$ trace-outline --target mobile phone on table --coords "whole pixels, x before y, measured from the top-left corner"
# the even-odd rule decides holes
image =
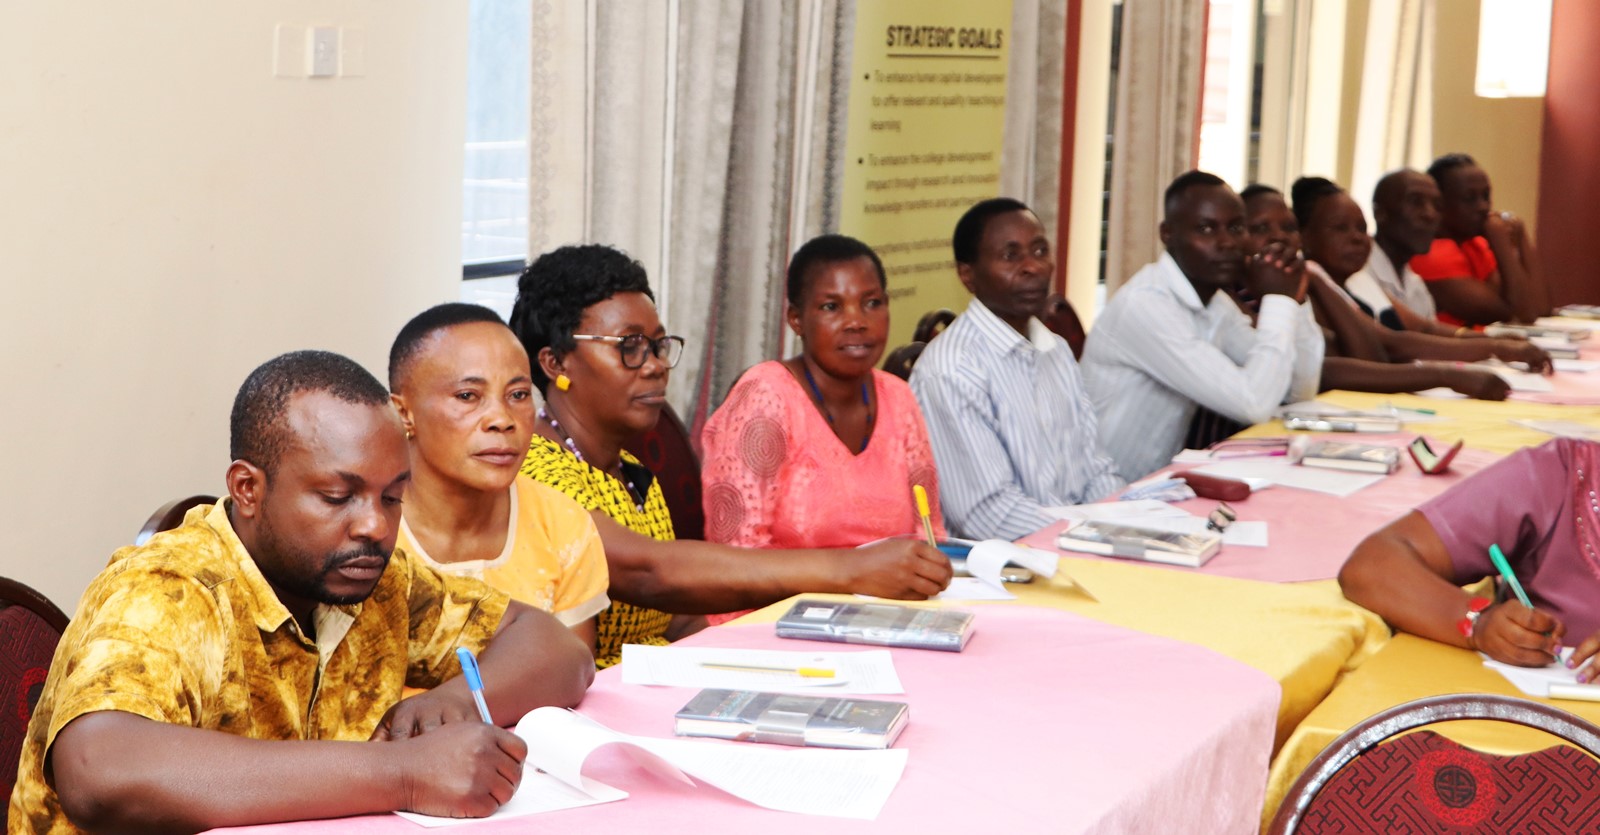
[[[954,576],[959,577],[971,576],[966,568],[966,557],[978,542],[974,540],[959,539],[951,537],[936,541],[938,549],[947,556],[950,560]]]
[[[1446,472],[1449,468],[1450,463],[1463,446],[1464,439],[1458,441],[1441,455],[1435,452],[1424,437],[1418,436],[1406,447],[1410,456],[1419,469],[1426,474],[1440,474]]]
[[[1001,568],[1001,578],[1003,582],[1012,583],[1031,583],[1035,575],[1031,570],[1025,567],[1017,566],[1009,564]]]

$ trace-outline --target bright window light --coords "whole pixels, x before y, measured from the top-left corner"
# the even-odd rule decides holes
[[[1482,0],[1475,91],[1478,96],[1491,98],[1540,97],[1545,96],[1548,71],[1552,0]]]

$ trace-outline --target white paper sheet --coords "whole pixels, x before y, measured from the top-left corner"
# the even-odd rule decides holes
[[[514,731],[528,743],[527,771],[513,798],[490,818],[506,818],[626,798],[627,793],[582,776],[582,765],[593,751],[604,745],[622,744],[634,759],[656,775],[694,785],[691,775],[747,801],[766,808],[804,814],[874,820],[902,776],[909,754],[905,749],[867,750],[793,749],[782,746],[650,738],[619,733],[572,711],[546,706],[527,714]],[[467,823],[477,819],[444,819],[401,813],[404,817],[428,827]]]
[[[1055,575],[1059,561],[1059,555],[1000,540],[986,540],[973,547],[966,560],[967,571],[975,578],[995,588],[1003,589],[1004,585],[1001,579],[1002,570],[1007,563],[1026,567],[1039,576],[1049,578]]]
[[[1502,378],[1510,387],[1512,391],[1525,392],[1549,392],[1553,390],[1553,384],[1550,379],[1540,374],[1517,370],[1497,361],[1483,361],[1472,365],[1489,370]]]
[[[1424,423],[1450,420],[1448,418],[1396,405],[1391,402],[1386,401],[1373,408],[1362,410],[1354,409],[1323,401],[1313,400],[1299,402],[1280,407],[1278,417],[1291,413],[1299,415],[1326,417],[1333,417],[1355,415],[1398,418],[1404,423]]]
[[[1548,329],[1575,332],[1589,332],[1591,336],[1597,325],[1596,321],[1570,317],[1538,317],[1535,322],[1535,326]],[[1584,341],[1590,337],[1586,336],[1578,341]]]
[[[1564,663],[1552,663],[1544,667],[1532,668],[1515,666],[1494,660],[1481,653],[1485,666],[1499,673],[1525,694],[1545,698],[1568,698],[1589,701],[1600,701],[1600,684],[1581,684],[1575,679],[1579,669],[1568,669]],[[1570,657],[1574,649],[1569,647],[1562,650],[1562,662]]]
[[[1342,497],[1348,496],[1382,480],[1386,476],[1379,474],[1350,472],[1294,465],[1281,458],[1269,459],[1250,459],[1222,462],[1198,468],[1196,472],[1230,478],[1251,479],[1263,479],[1282,486]]]
[[[1545,336],[1530,336],[1527,341],[1537,347],[1548,351],[1562,349],[1571,349],[1576,345],[1565,337]]]
[[[802,652],[704,647],[652,646],[629,644],[623,646],[622,661],[623,683],[631,684],[794,692],[823,691],[826,695],[845,694],[898,694],[905,693],[887,649],[844,652]],[[797,674],[736,671],[705,668],[705,663],[781,667],[785,668],[816,667],[836,670],[834,678],[805,678]]]
[[[1190,515],[1185,511],[1165,502],[1157,500],[1131,500],[1051,507],[1044,508],[1045,512],[1055,518],[1076,521],[1101,521],[1132,524],[1142,524],[1143,520],[1160,517],[1181,517]]]
[[[986,600],[1016,600],[1016,595],[1002,588],[996,588],[978,577],[954,577],[947,588],[936,599],[955,601]]]
[[[756,805],[780,811],[868,820],[876,818],[903,774],[908,758],[907,749],[855,750],[800,748],[744,743],[715,743],[686,740],[634,738],[637,742],[679,766],[693,776]]]
[[[1563,420],[1546,420],[1512,419],[1510,423],[1560,437],[1567,437],[1587,440],[1600,441],[1600,426],[1573,421]]]
[[[1453,418],[1422,410],[1394,405],[1394,404],[1386,400],[1381,406],[1384,411],[1391,412],[1405,424],[1445,422],[1454,420]]]
[[[1563,373],[1590,373],[1600,369],[1600,361],[1556,358],[1551,361],[1556,372]]]
[[[499,818],[516,817],[610,802],[627,798],[629,793],[585,777],[586,791],[569,785],[549,774],[528,766],[513,797],[490,817]],[[396,814],[424,827],[434,828],[473,823],[483,819],[439,817],[408,812],[397,812]]]
[[[582,781],[581,766],[591,752],[603,744],[624,743],[651,769],[670,778],[675,774],[690,784],[685,773],[762,807],[799,813],[874,820],[901,777],[908,757],[905,749],[867,750],[797,749],[780,746],[652,738],[619,733],[571,711],[547,707],[533,711],[518,723],[517,734],[530,742],[528,762],[572,785]]]

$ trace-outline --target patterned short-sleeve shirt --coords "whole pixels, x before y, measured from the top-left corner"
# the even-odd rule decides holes
[[[625,485],[612,476],[582,461],[555,442],[535,434],[520,472],[565,493],[588,511],[600,510],[619,524],[639,534],[668,542],[676,537],[661,486],[635,458],[624,450],[622,457],[626,471],[634,474],[636,487],[641,479],[650,481],[642,507]],[[597,619],[596,667],[604,668],[619,663],[623,644],[666,645],[665,634],[673,619],[669,613],[614,601]]]
[[[75,833],[42,769],[59,730],[83,714],[114,709],[163,722],[266,740],[366,740],[406,686],[431,688],[460,673],[453,650],[460,645],[478,652],[487,645],[507,609],[508,597],[476,580],[446,576],[397,552],[370,597],[360,604],[318,607],[313,615],[316,641],[307,638],[261,573],[231,527],[226,501],[192,510],[180,528],[157,535],[144,545],[120,549],[87,589],[58,648],[28,731],[9,810],[10,833]]]

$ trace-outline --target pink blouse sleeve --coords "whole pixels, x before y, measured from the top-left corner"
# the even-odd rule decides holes
[[[894,381],[896,416],[904,446],[905,462],[910,484],[921,484],[928,494],[932,519],[936,535],[942,538],[948,535],[943,520],[939,499],[938,477],[924,418],[913,394],[908,386],[896,379]]]
[[[780,478],[793,443],[786,424],[786,404],[757,366],[746,373],[707,424],[702,437],[703,451],[702,478],[707,540],[742,547],[771,548],[773,519],[780,490]]]

